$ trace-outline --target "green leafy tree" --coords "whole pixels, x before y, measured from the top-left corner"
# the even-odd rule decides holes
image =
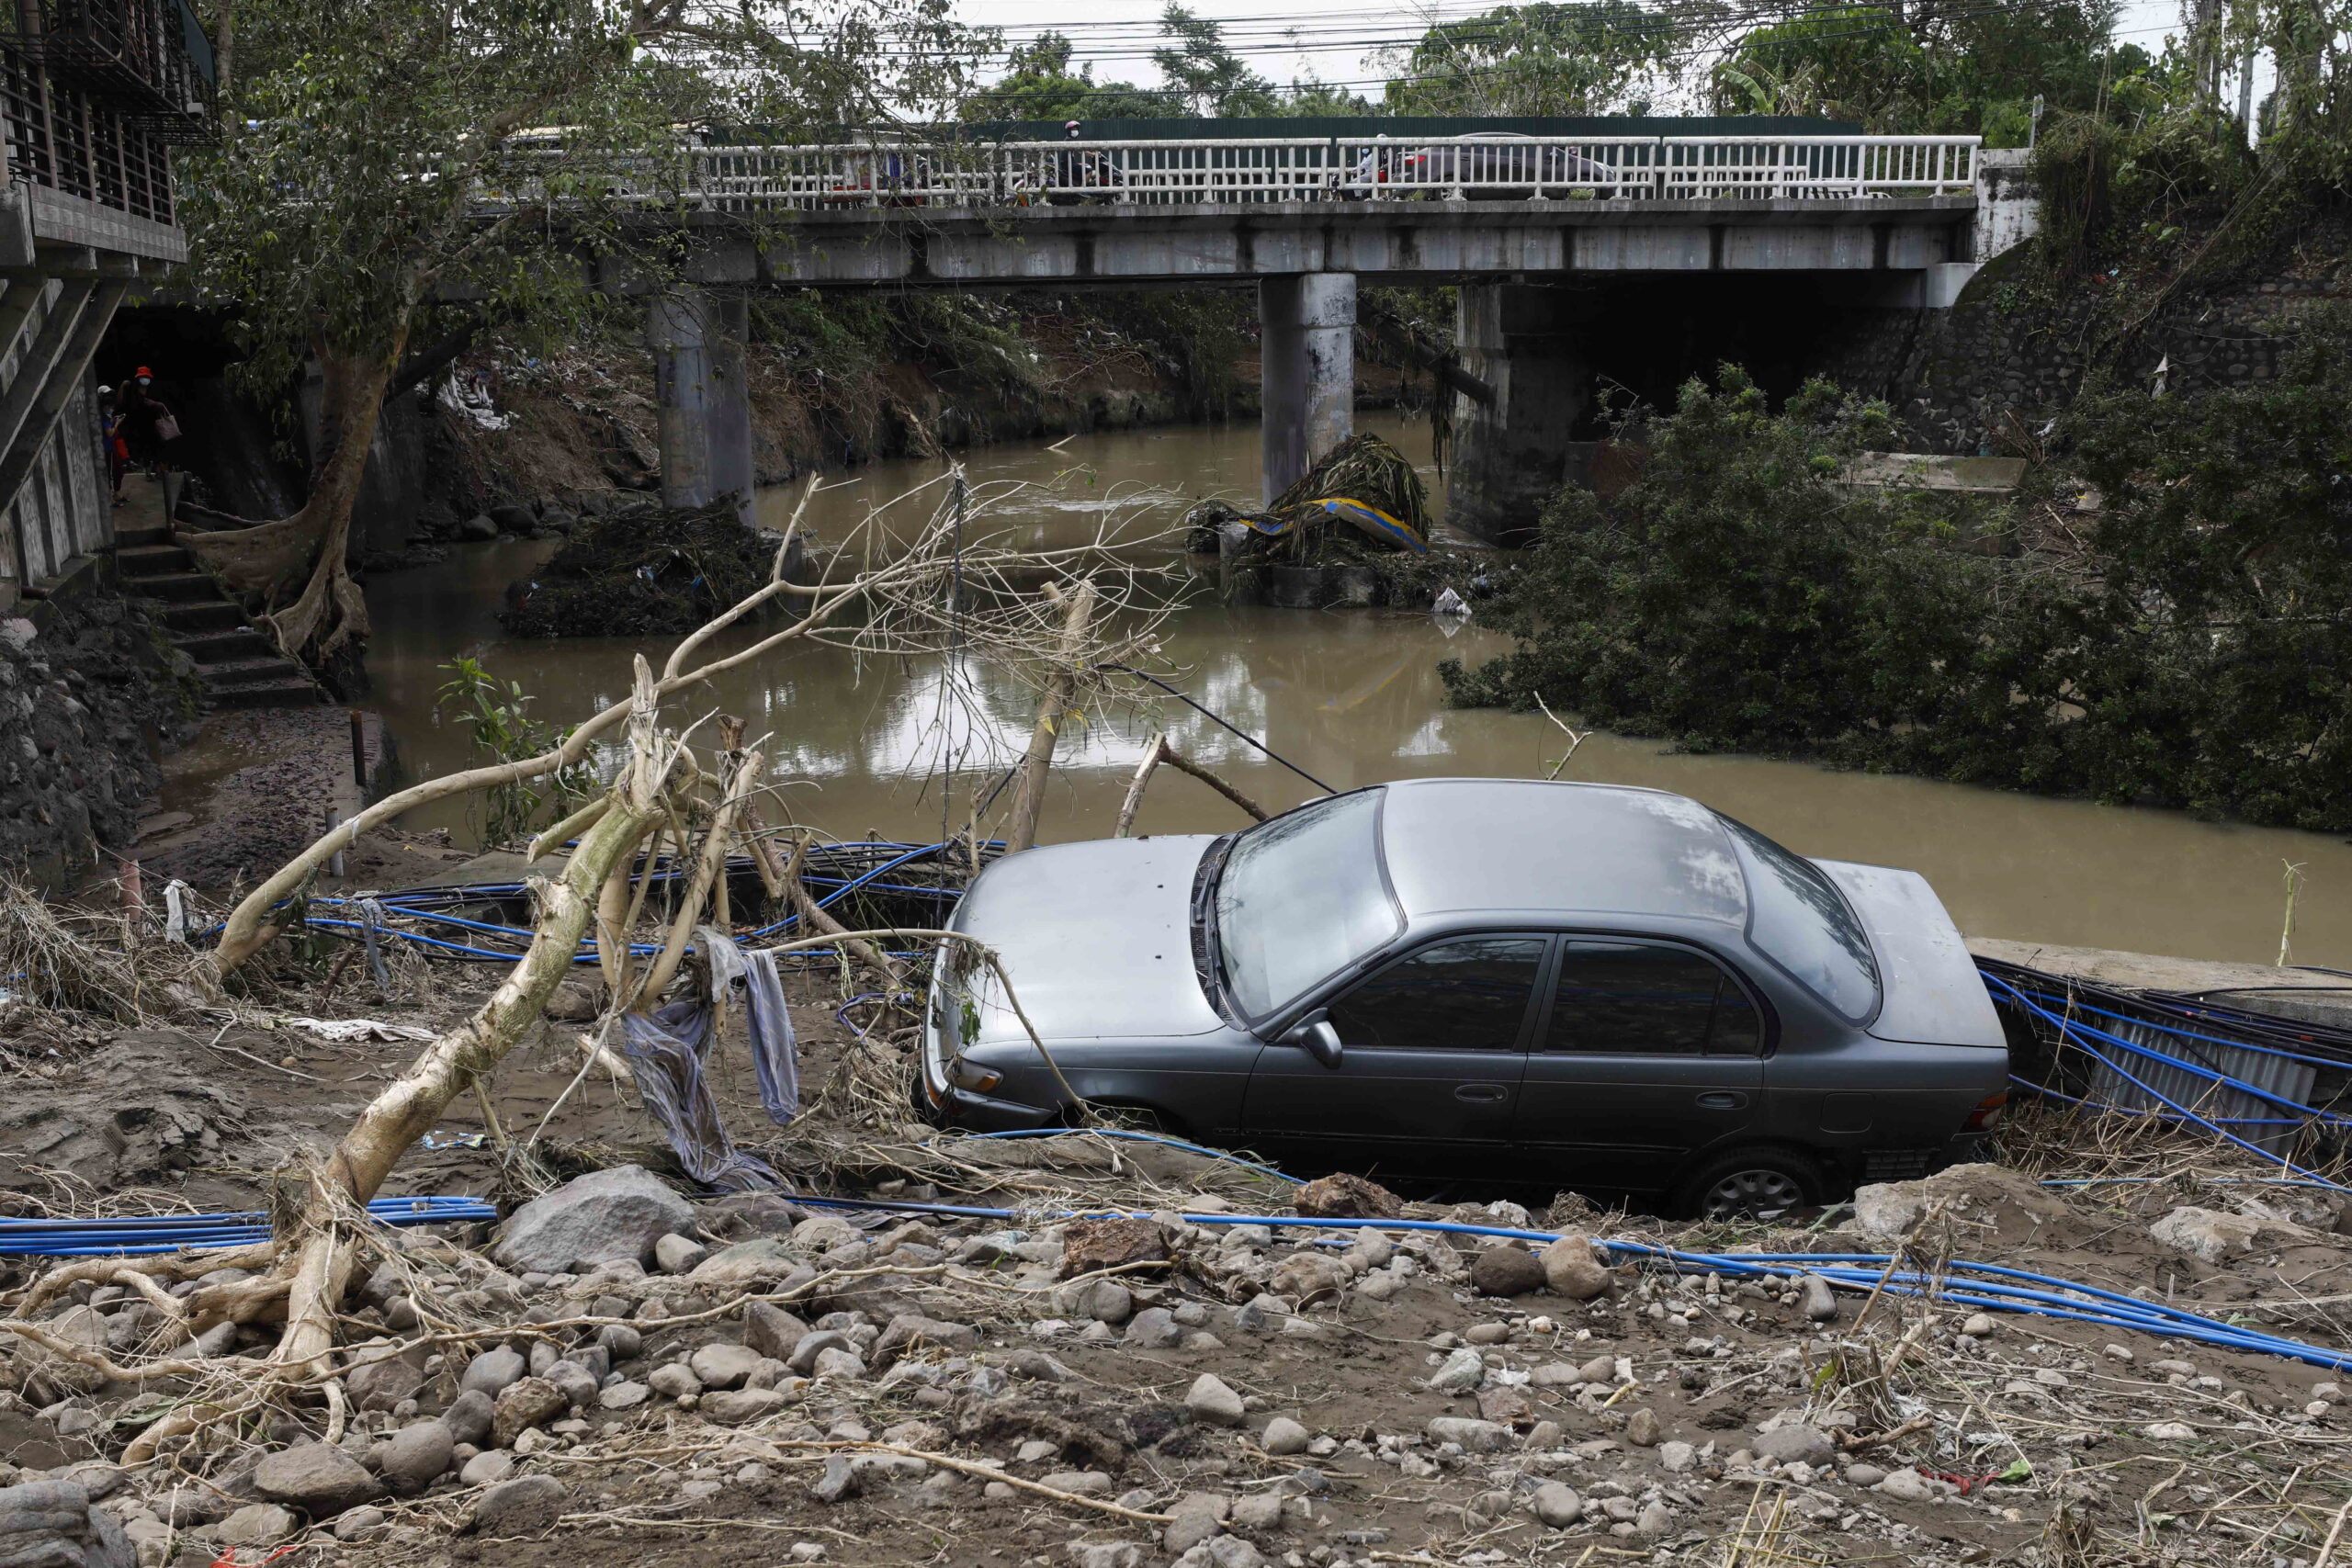
[[[1133,118],[1167,118],[1181,112],[1181,105],[1173,94],[1142,88],[1125,82],[1096,82],[1091,62],[1072,68],[1072,46],[1067,35],[1046,30],[1031,44],[1015,47],[1009,55],[1007,73],[1001,79],[967,96],[959,107],[960,117],[967,121],[1051,120]]]
[[[1216,22],[1197,17],[1172,0],[1161,14],[1160,31],[1169,43],[1152,51],[1151,60],[1188,114],[1206,118],[1271,115],[1279,110],[1273,84],[1252,71],[1227,45]]]
[[[319,367],[322,427],[307,502],[287,519],[198,537],[195,547],[255,605],[285,650],[327,667],[354,656],[369,629],[364,599],[345,565],[351,512],[382,401],[407,357],[462,321],[492,321],[521,342],[560,341],[605,305],[592,285],[599,265],[614,264],[657,286],[676,267],[675,232],[631,220],[657,214],[679,191],[683,145],[696,128],[752,124],[782,130],[884,120],[960,96],[979,43],[948,19],[945,0],[845,0],[821,14],[798,0],[242,0],[221,85],[222,136],[181,164],[197,297],[224,313],[246,355],[242,373],[265,396],[281,393],[307,360]]]
[[[1722,112],[1820,116],[1858,121],[1870,130],[1891,133],[1959,132],[1985,134],[1997,143],[2022,143],[2027,138],[2032,99],[2040,96],[2049,109],[2089,109],[2147,62],[2144,51],[2109,49],[2115,7],[2109,0],[2068,0],[2030,6],[1986,6],[1952,1],[1947,4],[1845,6],[1750,28],[1708,74],[1713,106]]]
[[[1392,77],[1386,90],[1386,109],[1395,114],[1446,116],[1592,115],[1642,111],[1669,76],[1680,45],[1681,30],[1671,17],[1628,0],[1600,0],[1574,5],[1540,0],[1536,4],[1500,6],[1475,17],[1433,26],[1410,49],[1384,57]]]

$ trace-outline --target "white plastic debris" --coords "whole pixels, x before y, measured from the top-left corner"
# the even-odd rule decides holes
[[[430,1041],[437,1037],[433,1031],[418,1026],[390,1023],[363,1019],[327,1021],[300,1017],[288,1017],[285,1022],[330,1041],[372,1040],[389,1043]]]
[[[194,890],[182,880],[174,879],[165,886],[164,896],[167,912],[164,933],[166,941],[185,946],[191,943],[191,919],[188,900]]]

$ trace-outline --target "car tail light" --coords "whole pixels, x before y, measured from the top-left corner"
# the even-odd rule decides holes
[[[994,1089],[1002,1080],[1002,1073],[960,1058],[950,1064],[949,1077],[957,1087],[975,1093],[986,1093]]]
[[[2000,1121],[2008,1098],[2007,1092],[2004,1090],[1986,1097],[1976,1105],[1964,1124],[1964,1130],[1973,1133],[1989,1132],[1996,1126]]]

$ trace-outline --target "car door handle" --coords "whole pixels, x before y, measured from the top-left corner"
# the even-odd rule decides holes
[[[1508,1086],[1490,1083],[1471,1083],[1459,1086],[1453,1092],[1456,1099],[1466,1101],[1486,1103],[1498,1102],[1505,1099],[1509,1092]]]
[[[1748,1103],[1748,1095],[1740,1092],[1718,1090],[1698,1094],[1695,1102],[1700,1108],[1713,1110],[1732,1110],[1743,1108]]]

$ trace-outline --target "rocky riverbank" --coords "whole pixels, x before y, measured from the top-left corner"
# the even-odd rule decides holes
[[[792,988],[808,1110],[779,1137],[724,1046],[713,1070],[734,1135],[778,1165],[790,1190],[863,1201],[842,1207],[766,1191],[702,1196],[682,1182],[633,1096],[582,1057],[572,1029],[597,1007],[584,982],[559,992],[544,1042],[509,1061],[482,1108],[458,1105],[401,1168],[401,1191],[493,1194],[503,1222],[379,1233],[344,1310],[337,1373],[345,1411],[299,1399],[254,1425],[164,1443],[153,1462],[126,1463],[123,1446],[164,1400],[217,1392],[276,1340],[271,1322],[205,1321],[207,1292],[242,1277],[193,1261],[155,1292],[94,1277],[31,1303],[19,1261],[0,1301],[48,1337],[0,1346],[0,1551],[77,1550],[85,1563],[253,1562],[290,1544],[356,1563],[576,1562],[582,1550],[652,1562],[1007,1562],[1043,1568],[1368,1568],[1376,1563],[2082,1562],[2155,1534],[2168,1562],[2234,1562],[2256,1537],[2308,1561],[2343,1499],[2341,1373],[2219,1345],[1830,1284],[1792,1263],[1748,1278],[1608,1249],[1611,1239],[1712,1252],[1882,1253],[1995,1260],[2329,1345],[2351,1344],[2352,1244],[2334,1194],[2237,1182],[2201,1145],[2137,1143],[2122,1155],[2046,1120],[2010,1134],[2012,1167],[1864,1189],[1850,1209],[1733,1226],[1670,1224],[1562,1197],[1538,1214],[1511,1201],[1408,1203],[1364,1181],[1292,1186],[1243,1165],[1084,1132],[1014,1142],[967,1139],[903,1118],[906,1056],[812,975]],[[320,1032],[299,1019],[359,1017],[434,1030],[462,1015],[496,971],[396,967],[388,994],[361,978],[280,976],[273,1000],[232,1018],[85,1032],[64,1066],[42,1060],[24,1014],[0,1016],[12,1077],[0,1128],[0,1189],[17,1211],[250,1206],[282,1163],[332,1135],[409,1052],[391,1028]],[[1557,1233],[1551,1244],[1378,1227],[1383,1216]],[[158,1355],[220,1368],[141,1382],[110,1374]],[[890,1208],[930,1200],[1016,1212],[1009,1218]],[[2033,1177],[2147,1176],[2159,1179],[2050,1189]],[[520,1165],[497,1146],[546,1122]]]

